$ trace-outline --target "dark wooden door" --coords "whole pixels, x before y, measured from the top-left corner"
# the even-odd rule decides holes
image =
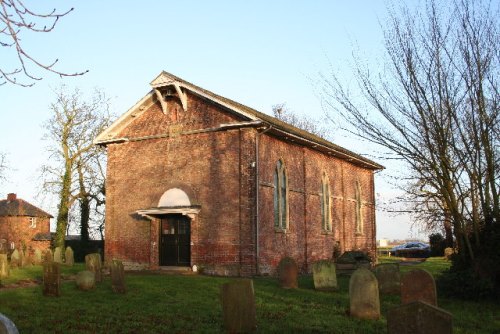
[[[190,221],[188,217],[181,215],[169,215],[161,220],[161,237],[160,260],[160,266],[190,266]]]

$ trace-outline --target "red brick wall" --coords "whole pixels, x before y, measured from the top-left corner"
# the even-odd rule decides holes
[[[36,217],[36,228],[31,227],[30,217],[22,216],[5,216],[0,218],[0,239],[6,239],[9,246],[11,242],[14,242],[17,249],[21,249],[25,245],[28,249],[30,248],[43,250],[50,246],[50,242],[36,241],[31,240],[38,233],[46,233],[50,232],[50,222],[49,218]]]
[[[212,131],[221,124],[242,121],[220,107],[199,97],[188,95],[188,112],[183,111],[179,103],[169,102],[169,113],[165,116],[156,102],[138,116],[116,136],[129,138],[128,143],[108,144],[106,234],[105,251],[107,259],[118,258],[130,266],[158,267],[159,261],[159,219],[148,220],[136,214],[137,210],[155,207],[164,192],[175,187],[187,192],[192,204],[201,205],[201,210],[191,222],[191,265],[196,264],[209,273],[228,275],[244,275],[273,273],[278,262],[285,255],[292,256],[304,271],[309,271],[313,261],[331,257],[335,243],[339,242],[343,250],[362,249],[375,253],[373,201],[373,176],[372,172],[301,146],[283,141],[265,134],[257,135],[257,130],[252,128]],[[290,227],[287,233],[275,232],[273,206],[273,174],[276,163],[281,158],[285,162],[289,181]],[[322,229],[320,202],[321,177],[324,170],[329,174],[333,208],[332,212],[333,228],[332,233],[325,233]],[[357,180],[361,182],[365,226],[363,235],[355,235],[354,230],[355,215],[354,185]],[[256,245],[256,145],[257,136],[259,136],[259,180],[258,251]],[[260,266],[255,265],[257,255]]]

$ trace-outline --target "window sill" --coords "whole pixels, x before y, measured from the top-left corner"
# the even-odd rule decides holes
[[[355,232],[355,236],[358,237],[364,236],[364,233],[360,232]]]
[[[287,229],[279,228],[280,227],[275,227],[275,233],[282,233],[287,234],[288,232],[288,230]]]
[[[323,235],[332,235],[333,233],[333,231],[326,230],[322,230],[321,233]]]

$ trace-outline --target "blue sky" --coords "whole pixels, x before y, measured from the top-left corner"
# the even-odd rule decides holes
[[[90,1],[26,1],[46,10],[56,7],[61,10],[75,8],[71,14],[62,18],[54,31],[48,34],[23,35],[23,42],[27,50],[39,59],[48,63],[58,58],[57,70],[70,72],[90,70],[86,75],[62,79],[52,74],[34,71],[45,78],[30,89],[8,85],[0,86],[0,151],[7,154],[10,169],[7,173],[8,181],[0,184],[0,195],[15,191],[22,198],[40,206],[56,215],[56,207],[51,197],[37,195],[40,183],[39,168],[48,158],[42,125],[50,116],[49,105],[54,99],[53,89],[62,84],[89,92],[96,87],[104,90],[111,99],[112,111],[119,116],[149,91],[149,84],[163,69],[197,85],[266,113],[270,113],[273,105],[285,102],[292,111],[319,118],[323,116],[322,106],[314,88],[319,72],[328,72],[330,66],[340,72],[347,84],[351,81],[349,63],[353,50],[358,48],[376,71],[383,49],[380,22],[385,21],[386,1],[163,1]],[[418,237],[417,230],[410,230],[408,217],[378,213],[378,237],[397,238]],[[370,154],[370,149],[366,144],[348,137],[332,124],[333,141],[361,154]],[[382,199],[394,195],[394,191],[384,180],[396,171],[388,165],[386,170],[377,176],[376,185]],[[13,66],[13,55],[1,50],[2,66]]]

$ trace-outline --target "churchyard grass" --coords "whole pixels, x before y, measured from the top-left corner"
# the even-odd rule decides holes
[[[127,294],[113,294],[109,275],[91,291],[81,291],[76,288],[75,282],[67,281],[62,284],[60,297],[43,297],[41,286],[0,290],[0,311],[15,322],[21,333],[222,333],[222,310],[219,297],[220,286],[232,278],[200,276],[162,275],[151,273],[126,273]],[[401,299],[397,296],[380,295],[382,316],[380,320],[367,320],[353,319],[348,316],[349,298],[348,294],[349,276],[339,276],[337,292],[315,291],[312,276],[300,276],[298,289],[281,289],[276,278],[266,277],[254,278],[258,331],[263,333],[386,333],[386,314],[389,309],[399,305]],[[458,300],[438,298],[438,306],[453,314],[454,333],[500,333],[500,305],[489,302],[466,302]],[[410,266],[401,266],[402,272],[414,268],[424,268],[434,273],[449,264],[439,259],[429,259],[428,261]],[[41,267],[29,267],[22,269],[13,269],[9,280],[41,277]],[[62,266],[62,274],[69,275],[85,268],[81,263],[73,267]]]

